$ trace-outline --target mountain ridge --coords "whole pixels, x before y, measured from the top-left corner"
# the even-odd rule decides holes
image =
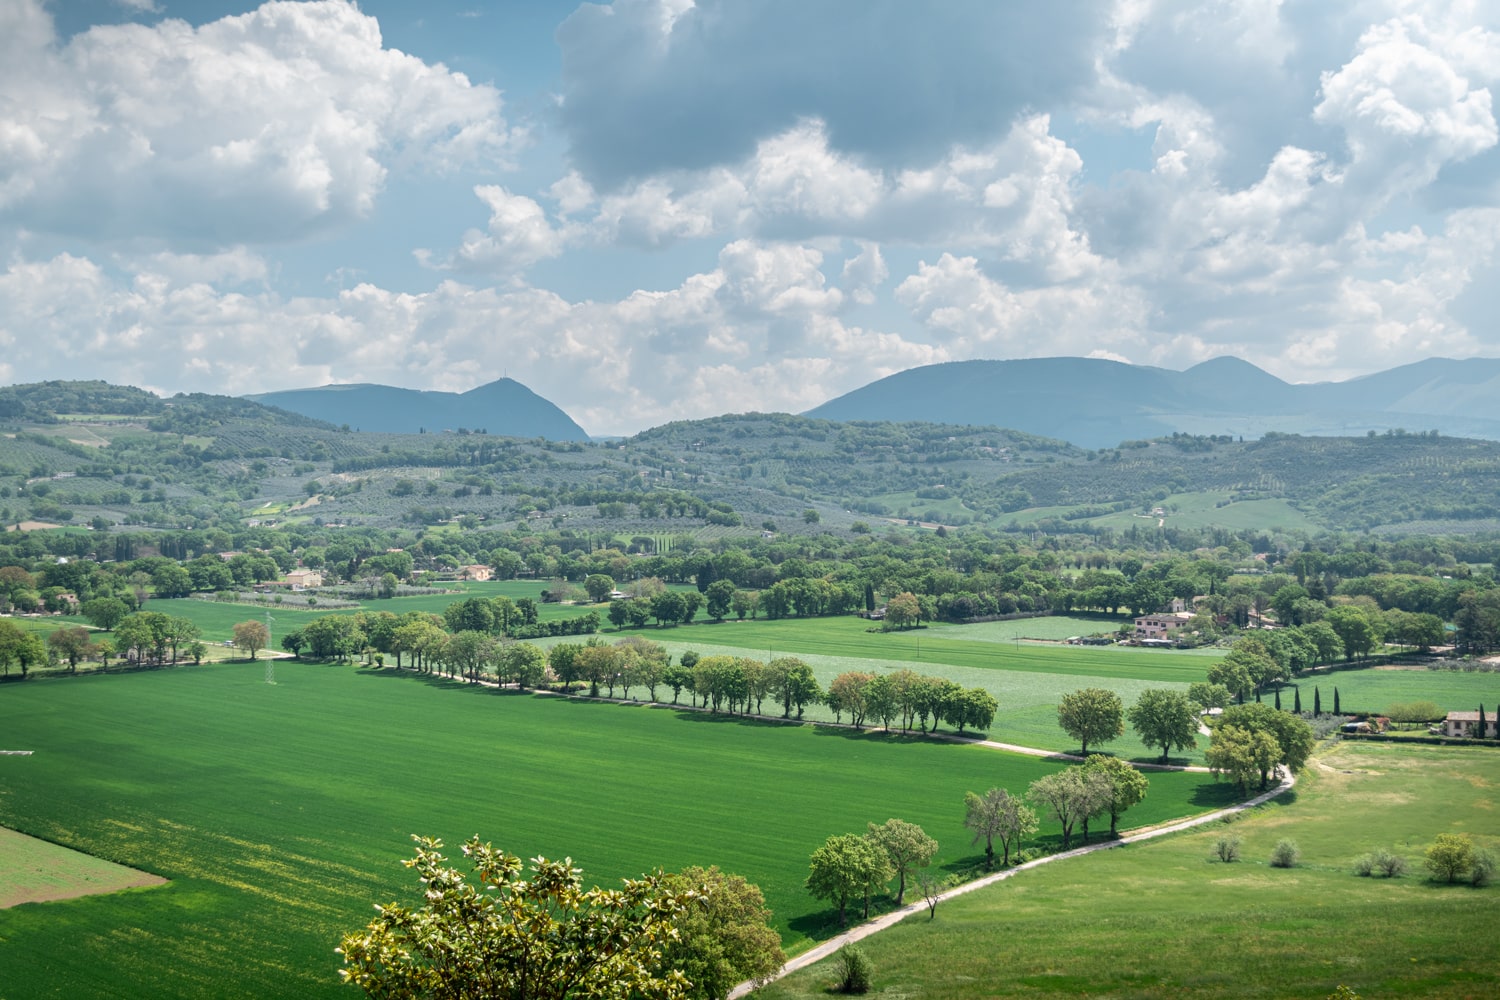
[[[916,421],[1010,428],[1095,449],[1112,447],[1126,440],[1155,438],[1177,433],[1259,437],[1269,432],[1335,436],[1409,428],[1500,441],[1500,359],[1430,359],[1340,382],[1288,383],[1241,358],[1226,356],[1208,360],[1182,371],[1094,358],[1072,357],[960,361],[909,369],[870,383],[806,411],[805,416],[840,421],[863,420]]]

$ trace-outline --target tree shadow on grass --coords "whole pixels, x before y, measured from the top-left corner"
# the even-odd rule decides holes
[[[397,679],[405,683],[417,683],[453,691],[504,697],[532,696],[537,693],[532,690],[521,691],[513,688],[498,688],[491,685],[469,683],[460,678],[433,673],[421,673],[404,669],[398,671],[391,667],[379,668],[360,666],[354,671],[357,677],[375,679]]]

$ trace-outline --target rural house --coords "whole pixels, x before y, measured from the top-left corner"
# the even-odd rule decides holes
[[[1141,616],[1134,619],[1134,638],[1139,639],[1165,639],[1168,632],[1185,626],[1195,615],[1186,611],[1170,611],[1154,614]]]
[[[284,582],[294,590],[298,590],[321,587],[323,582],[321,571],[306,569],[299,569],[287,573]]]
[[[1451,737],[1466,737],[1474,735],[1480,719],[1480,712],[1476,711],[1450,711],[1443,722],[1443,735]],[[1487,713],[1485,717],[1485,729],[1481,736],[1485,738],[1500,738],[1500,728],[1494,713]]]
[[[458,575],[459,580],[482,582],[491,581],[494,572],[490,566],[481,564],[473,564],[460,567]]]

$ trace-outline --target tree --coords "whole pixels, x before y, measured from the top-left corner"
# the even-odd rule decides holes
[[[957,722],[961,734],[966,724],[976,730],[987,731],[991,728],[998,706],[996,699],[986,689],[977,687],[965,691],[960,703],[962,711]],[[950,714],[949,719],[954,719]]]
[[[80,627],[57,629],[47,636],[46,645],[54,657],[68,663],[70,673],[76,672],[76,664],[87,655],[90,648],[91,639],[88,630]]]
[[[1059,725],[1071,736],[1081,742],[1083,754],[1088,754],[1089,743],[1102,744],[1122,735],[1124,730],[1122,702],[1114,692],[1099,688],[1085,688],[1062,696],[1058,710]]]
[[[1030,784],[1028,798],[1045,810],[1063,827],[1063,851],[1069,848],[1072,831],[1076,823],[1101,812],[1110,800],[1113,790],[1108,780],[1097,771],[1090,772],[1081,767],[1073,766],[1045,776]]]
[[[1275,764],[1279,753],[1279,747],[1272,734],[1262,731],[1252,731],[1233,724],[1225,724],[1221,722],[1214,730],[1205,758],[1215,777],[1226,776],[1236,783],[1242,795],[1248,792],[1249,782],[1257,775],[1261,775],[1264,787],[1265,776]]]
[[[994,853],[993,841],[997,836],[1001,841],[1004,855],[1002,864],[1008,865],[1013,843],[1018,853],[1021,840],[1035,832],[1038,826],[1036,814],[1019,797],[1011,796],[1005,789],[991,788],[982,796],[969,791],[965,797],[965,826],[975,833],[971,844],[977,844],[983,837],[986,847],[986,869],[993,868]]]
[[[591,602],[597,604],[608,600],[615,588],[615,582],[613,578],[604,574],[591,574],[586,576],[583,582],[584,589],[588,594]]]
[[[1276,744],[1277,752],[1271,768],[1262,768],[1261,787],[1267,787],[1270,772],[1277,764],[1286,766],[1294,773],[1302,768],[1315,746],[1316,740],[1311,726],[1301,719],[1259,703],[1228,707],[1220,717],[1220,727],[1226,724],[1240,727],[1252,732],[1263,732],[1269,734]]]
[[[1474,862],[1474,845],[1467,834],[1438,834],[1433,843],[1425,852],[1424,865],[1435,878],[1451,883],[1469,871]]]
[[[868,902],[871,891],[889,881],[894,873],[884,851],[868,839],[856,834],[833,835],[810,857],[810,873],[804,885],[815,898],[829,900],[837,906],[841,926],[847,926],[847,903],[850,896],[863,893],[865,901],[865,916],[868,917]]]
[[[910,592],[902,592],[891,598],[887,604],[883,627],[890,629],[905,629],[920,622],[921,614],[920,603],[917,597]]]
[[[783,699],[784,717],[790,717],[792,707],[796,709],[796,718],[802,719],[806,706],[818,704],[823,699],[824,695],[810,666],[797,657],[781,657],[770,662],[769,667],[771,681],[769,690],[772,695]]]
[[[838,675],[830,684],[826,697],[826,702],[835,712],[837,720],[843,712],[848,712],[851,718],[851,724],[857,729],[862,728],[868,707],[865,699],[865,688],[873,678],[872,674],[866,672],[850,671]]]
[[[679,937],[665,945],[662,954],[669,967],[682,972],[691,983],[687,996],[707,1000],[724,1000],[738,983],[749,980],[758,987],[768,982],[787,962],[777,933],[768,925],[771,916],[760,889],[742,877],[722,872],[715,866],[708,869],[694,866],[664,877],[663,887],[681,894],[696,893],[702,902],[681,911],[673,922]]]
[[[1145,746],[1162,748],[1161,763],[1167,764],[1172,749],[1185,750],[1196,746],[1198,715],[1187,695],[1168,689],[1149,689],[1142,692],[1136,703],[1130,709],[1128,715],[1130,723]]]
[[[730,611],[735,597],[736,589],[732,580],[720,579],[710,583],[704,593],[708,615],[717,620],[722,621]]]
[[[1328,624],[1341,640],[1347,658],[1365,658],[1381,638],[1366,612],[1361,608],[1351,605],[1331,608],[1326,619]]]
[[[625,881],[621,890],[582,889],[581,874],[567,858],[560,862],[534,859],[526,876],[519,858],[481,843],[473,837],[462,848],[474,868],[473,880],[447,865],[438,840],[418,837],[415,857],[405,863],[421,881],[424,903],[416,910],[395,903],[377,907],[378,915],[364,931],[346,935],[337,951],[343,956],[342,978],[380,999],[485,997],[543,1000],[583,997],[617,1000],[639,997],[673,1000],[686,996],[687,981],[663,957],[678,916],[699,900],[695,892],[669,889],[660,875]]]
[[[116,625],[129,614],[129,606],[122,600],[112,597],[99,597],[84,602],[80,609],[83,616],[92,624],[105,631],[113,631]]]
[[[868,824],[867,837],[884,851],[898,879],[897,907],[904,905],[904,894],[908,874],[928,866],[939,849],[938,843],[926,835],[920,826],[900,819],[892,818],[882,825]]]
[[[270,637],[268,626],[263,621],[249,620],[235,624],[232,628],[234,645],[238,648],[245,650],[248,654],[250,659],[254,660],[259,649],[267,647]]]
[[[1231,693],[1223,684],[1214,684],[1206,682],[1194,682],[1189,685],[1187,696],[1189,701],[1201,709],[1222,708],[1228,705],[1232,697]]]
[[[539,647],[529,642],[507,643],[496,658],[497,673],[502,673],[507,681],[515,683],[521,691],[540,686],[546,680],[547,653]]]
[[[1117,831],[1117,820],[1122,813],[1145,798],[1149,785],[1146,776],[1126,762],[1118,758],[1095,755],[1085,762],[1084,769],[1102,775],[1110,784],[1112,792],[1105,807],[1111,817],[1110,833],[1113,837]]]

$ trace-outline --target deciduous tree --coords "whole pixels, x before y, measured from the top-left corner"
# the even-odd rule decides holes
[[[417,873],[424,903],[416,910],[396,903],[376,907],[378,915],[365,930],[344,936],[339,951],[343,958],[342,978],[383,1000],[484,997],[512,1000],[564,1000],[568,998],[677,1000],[687,994],[687,979],[667,963],[663,951],[671,942],[674,924],[684,910],[698,902],[695,891],[667,888],[661,875],[625,881],[621,890],[582,889],[581,872],[567,859],[557,862],[536,858],[525,873],[521,859],[472,838],[462,849],[473,865],[473,878],[447,865],[439,840],[418,837],[415,858],[404,863]]]
[[[867,837],[884,851],[898,879],[897,906],[904,905],[904,895],[908,874],[928,866],[939,849],[938,842],[927,836],[920,826],[897,818],[891,818],[884,825],[868,824]]]
[[[865,912],[867,918],[869,897],[874,890],[889,881],[894,873],[885,852],[869,839],[855,833],[831,836],[811,857],[806,887],[815,898],[828,900],[837,906],[841,926],[847,926],[847,902],[852,895],[864,894]]]
[[[1090,758],[1084,765],[1085,771],[1099,773],[1110,783],[1111,793],[1105,807],[1110,817],[1110,835],[1116,835],[1118,818],[1130,807],[1142,801],[1146,796],[1149,786],[1146,776],[1139,770],[1120,758],[1097,755]],[[1088,832],[1085,826],[1085,840]]]
[[[669,966],[683,973],[691,984],[686,995],[704,1000],[723,1000],[741,981],[763,986],[787,963],[778,934],[768,925],[772,913],[767,909],[760,889],[740,876],[724,873],[715,866],[707,869],[694,866],[664,877],[663,887],[680,894],[697,893],[700,904],[686,907],[673,921],[679,937],[663,946],[663,956]]]
[[[1188,697],[1181,692],[1168,689],[1148,689],[1143,691],[1128,713],[1129,721],[1143,744],[1148,747],[1160,747],[1162,751],[1161,763],[1166,764],[1172,749],[1188,749],[1196,746],[1198,715]]]
[[[1124,730],[1123,718],[1124,712],[1120,699],[1114,692],[1099,688],[1085,688],[1062,696],[1058,710],[1059,724],[1069,735],[1081,742],[1082,752],[1087,755],[1090,743],[1102,744],[1122,735]]]
[[[270,639],[268,626],[264,622],[253,620],[248,620],[235,624],[232,628],[234,645],[238,648],[245,650],[251,660],[254,660],[259,649],[266,647]]]

